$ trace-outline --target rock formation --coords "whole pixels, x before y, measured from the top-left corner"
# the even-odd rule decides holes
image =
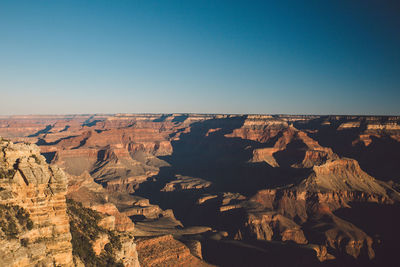
[[[202,261],[199,257],[194,256],[190,253],[190,249],[181,242],[175,239],[170,235],[161,236],[150,238],[143,238],[137,241],[137,248],[139,255],[139,259],[141,266],[194,266],[198,267],[205,266],[212,266]]]
[[[84,208],[81,203],[72,200],[68,200],[68,213],[70,222],[72,238],[72,244],[75,264],[82,263],[86,266],[123,266],[136,267],[140,266],[137,253],[136,246],[133,236],[128,232],[121,232],[115,231],[115,226],[113,222],[109,223],[109,217],[101,214],[89,208]]]
[[[52,265],[73,266],[71,239],[69,228],[69,222],[66,210],[65,196],[67,188],[67,181],[63,172],[55,166],[47,166],[44,157],[40,155],[38,147],[32,145],[18,144],[3,140],[0,144],[0,190],[1,220],[0,256],[3,266],[30,266],[39,265],[48,266]]]
[[[186,176],[176,175],[174,180],[171,181],[167,183],[161,191],[169,192],[170,191],[190,190],[197,189],[202,189],[210,187],[212,183],[203,179],[199,178],[195,178]]]
[[[2,139],[0,146],[0,240],[1,247],[0,252],[2,266],[57,266],[108,265],[119,262],[121,265],[134,267],[139,266],[134,240],[126,230],[123,234],[115,231],[115,227],[119,221],[113,216],[102,215],[91,209],[86,209],[80,204],[73,202],[66,203],[67,185],[67,176],[56,166],[47,164],[44,157],[40,155],[38,146],[20,143],[16,144]],[[99,190],[102,186],[97,185],[91,185]],[[91,184],[86,180],[81,182],[85,184]],[[133,227],[132,222],[126,217],[129,222]]]
[[[190,114],[117,114],[111,115],[38,116],[13,116],[0,118],[0,134],[17,142],[31,142],[37,144],[51,167],[46,167],[51,176],[57,177],[59,170],[56,165],[66,172],[69,179],[68,197],[100,213],[99,225],[105,229],[122,231],[139,239],[139,256],[145,265],[159,264],[158,258],[147,254],[154,249],[168,262],[179,264],[178,255],[188,259],[192,257],[203,258],[211,263],[225,265],[221,259],[213,258],[212,245],[227,247],[227,251],[246,251],[260,260],[275,249],[304,252],[308,263],[317,264],[313,260],[349,264],[354,263],[384,265],[396,256],[394,252],[400,236],[395,225],[400,221],[394,214],[399,210],[400,168],[400,116],[323,116],[281,115],[212,115]],[[18,156],[12,156],[0,171],[0,175],[7,177],[12,176],[16,184],[27,186],[34,184],[29,177],[40,177],[40,183],[51,183],[48,190],[57,197],[62,190],[55,177],[47,181],[34,164],[45,160],[39,155],[17,162]],[[101,233],[93,242],[94,254],[100,256],[111,237]],[[381,218],[359,220],[353,213],[365,218],[370,211],[379,212]],[[18,229],[29,232],[26,223],[16,223]],[[18,210],[6,207],[6,213],[13,217]],[[13,190],[7,185],[0,195]],[[20,243],[26,244],[26,240],[20,238]],[[170,250],[169,245],[178,249]],[[258,262],[249,260],[256,266]]]

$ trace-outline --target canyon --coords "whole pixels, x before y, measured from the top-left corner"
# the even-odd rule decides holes
[[[1,210],[0,254],[5,266],[59,265],[64,266],[99,266],[106,264],[129,266],[396,266],[397,258],[396,252],[400,239],[400,117],[390,116],[242,115],[202,114],[91,114],[81,115],[0,116],[1,151],[0,158],[0,206]],[[12,218],[13,228],[3,218]],[[85,250],[90,251],[90,257],[83,256]]]

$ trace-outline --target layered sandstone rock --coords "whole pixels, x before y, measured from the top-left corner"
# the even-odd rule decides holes
[[[113,221],[108,223],[110,225],[114,225],[117,231],[131,231],[134,229],[134,225],[132,221],[125,215],[121,213],[115,205],[111,202],[109,202],[110,197],[107,191],[100,185],[94,182],[93,178],[87,173],[85,173],[80,176],[69,175],[69,184],[67,197],[81,203],[85,206],[104,214],[109,215],[113,218],[108,220],[109,221]],[[107,222],[106,219],[104,223],[106,226]]]
[[[12,238],[2,237],[0,241],[0,255],[3,266],[23,266],[44,265],[73,266],[71,239],[69,228],[69,221],[66,212],[65,196],[67,189],[67,179],[63,172],[55,166],[49,166],[45,163],[45,159],[40,155],[38,147],[32,145],[18,144],[2,141],[0,145],[0,167],[3,173],[10,174],[0,177],[0,204],[24,208],[33,224],[26,229],[18,229]]]
[[[226,134],[225,137],[239,137],[239,138],[251,140],[266,143],[272,138],[276,137],[281,130],[288,128],[288,123],[279,119],[272,118],[271,116],[247,116],[241,128],[232,130],[234,131],[230,134]]]
[[[73,253],[76,259],[75,262],[81,262],[86,266],[123,266],[136,267],[140,266],[137,253],[136,246],[133,236],[128,232],[120,232],[116,231],[112,224],[108,224],[105,229],[103,219],[108,217],[89,208],[85,208],[81,203],[72,200],[68,200],[68,213],[70,221],[71,231],[72,237]]]
[[[90,208],[106,216],[100,222],[101,226],[108,229],[114,229],[121,232],[130,233],[133,235],[143,236],[164,234],[173,231],[178,227],[183,228],[182,223],[175,219],[173,211],[169,209],[163,210],[157,205],[150,204],[149,200],[141,197],[131,195],[124,191],[120,192],[115,192],[104,189],[101,185],[95,183],[93,179],[87,172],[79,176],[69,175],[69,185],[67,197],[83,204],[84,207]],[[134,220],[142,221],[146,220],[145,226],[139,225],[139,229],[135,229]],[[177,228],[176,232],[182,231]]]
[[[192,255],[188,247],[187,247],[181,242],[175,239],[170,235],[166,235],[158,237],[150,238],[145,238],[137,240],[137,248],[139,255],[139,259],[141,266],[207,266],[211,266],[203,261],[199,258]]]
[[[303,231],[307,231],[311,242],[319,242],[325,240],[320,244],[348,254],[356,258],[362,255],[371,259],[375,256],[372,246],[373,240],[366,233],[352,224],[339,218],[332,213],[339,208],[348,207],[355,202],[392,203],[399,199],[399,193],[388,185],[377,181],[362,171],[354,160],[346,159],[327,160],[324,164],[314,167],[312,173],[298,185],[285,188],[270,190],[262,190],[251,199],[267,209],[276,211],[290,220],[295,220],[303,225]],[[260,232],[265,235],[272,235],[271,229],[264,226],[269,224],[263,223],[264,228],[257,227],[254,232],[260,237]],[[288,224],[291,234],[299,228],[293,222]],[[260,224],[256,219],[254,225]],[[298,237],[293,240],[299,242]]]
[[[139,266],[135,244],[132,237],[126,234],[119,234],[114,231],[120,221],[113,216],[96,215],[96,225],[92,226],[95,219],[89,217],[83,212],[75,212],[84,209],[76,205],[68,208],[68,217],[65,196],[67,192],[67,177],[61,170],[54,166],[47,165],[44,158],[39,153],[38,146],[23,144],[14,144],[10,142],[2,141],[0,145],[1,152],[0,157],[0,211],[7,221],[0,220],[0,237],[2,262],[3,266],[81,266],[89,262],[91,248],[94,256],[107,261],[107,257],[121,263],[125,266]],[[78,187],[75,183],[71,188],[75,193],[86,186],[94,192],[102,192],[101,186],[91,184],[87,179],[81,179]],[[87,240],[88,247],[77,245],[83,240]],[[96,233],[97,229],[103,229],[97,237],[91,234]],[[90,235],[82,239],[83,233]],[[126,217],[129,222],[133,227],[132,222]]]
[[[161,191],[168,192],[172,191],[189,190],[204,189],[210,187],[212,183],[203,179],[179,175],[176,175],[174,180],[171,181],[167,183]]]
[[[340,217],[336,212],[342,209],[352,209],[355,203],[383,205],[393,205],[399,202],[398,185],[399,180],[400,117],[368,116],[235,115],[170,114],[118,114],[114,115],[96,115],[20,117],[0,118],[0,131],[14,140],[37,142],[47,161],[57,164],[74,178],[76,183],[70,183],[69,195],[88,207],[92,207],[106,215],[101,221],[102,227],[110,229],[116,228],[134,233],[140,236],[151,236],[169,234],[179,235],[203,233],[198,229],[183,226],[201,226],[203,232],[212,227],[229,233],[227,239],[236,238],[242,242],[256,239],[277,242],[293,242],[300,246],[309,246],[316,251],[319,259],[330,259],[329,252],[340,258],[348,254],[356,258],[373,258],[378,239],[353,219]],[[23,175],[15,177],[19,181],[24,181]],[[137,223],[135,229],[131,219]],[[183,222],[176,220],[174,214]]]
[[[249,239],[254,238],[260,240],[270,240],[293,241],[299,244],[307,244],[308,240],[306,239],[302,230],[300,226],[293,221],[286,217],[276,212],[272,211],[268,212],[264,211],[255,211],[248,214],[247,220],[241,228],[236,234],[236,239]]]

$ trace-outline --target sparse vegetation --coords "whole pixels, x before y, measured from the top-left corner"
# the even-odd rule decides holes
[[[28,243],[29,243],[28,239],[24,238],[20,240],[21,245],[25,247],[27,247]]]
[[[41,164],[41,162],[39,158],[36,156],[38,155],[32,154],[30,157],[34,158],[36,164]]]
[[[16,171],[15,169],[8,169],[0,168],[0,178],[6,178],[11,179],[14,175]]]
[[[20,225],[25,225],[28,230],[31,230],[33,227],[33,223],[31,219],[30,218],[29,214],[22,208],[18,206],[13,206],[15,212],[16,210],[16,217]]]
[[[122,262],[116,262],[114,256],[114,252],[122,247],[118,234],[113,231],[106,230],[98,225],[101,218],[101,215],[97,212],[88,208],[83,207],[81,203],[68,199],[67,202],[67,211],[70,218],[70,229],[72,237],[73,254],[79,257],[84,262],[85,266],[123,266]],[[96,256],[93,250],[92,241],[96,240],[101,232],[108,234],[110,242],[105,245],[104,250],[100,255]]]
[[[112,231],[108,231],[109,233],[110,243],[112,248],[117,248],[115,249],[120,250],[122,247],[121,240],[120,242],[120,237],[117,235]]]
[[[11,141],[2,137],[0,137],[0,142],[9,142]]]
[[[0,229],[5,235],[9,239],[13,239],[17,238],[21,230],[31,230],[33,227],[33,223],[29,215],[22,207],[18,206],[4,205],[0,205]]]

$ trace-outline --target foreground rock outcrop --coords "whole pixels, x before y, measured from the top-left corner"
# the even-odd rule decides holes
[[[103,215],[91,209],[85,208],[80,203],[70,200],[66,202],[67,186],[67,177],[62,170],[55,166],[47,164],[44,157],[40,155],[38,146],[21,143],[16,144],[2,139],[0,143],[0,252],[1,266],[128,266],[135,267],[139,266],[135,242],[133,237],[128,232],[120,233],[116,231],[116,220],[114,216]]]
[[[66,211],[65,195],[67,191],[67,182],[66,177],[62,171],[56,167],[47,165],[43,156],[40,155],[38,147],[32,145],[18,144],[2,140],[0,144],[0,202],[1,208],[0,255],[2,266],[34,266],[38,265],[47,266],[53,265],[62,266],[73,266],[71,237],[68,217]]]

